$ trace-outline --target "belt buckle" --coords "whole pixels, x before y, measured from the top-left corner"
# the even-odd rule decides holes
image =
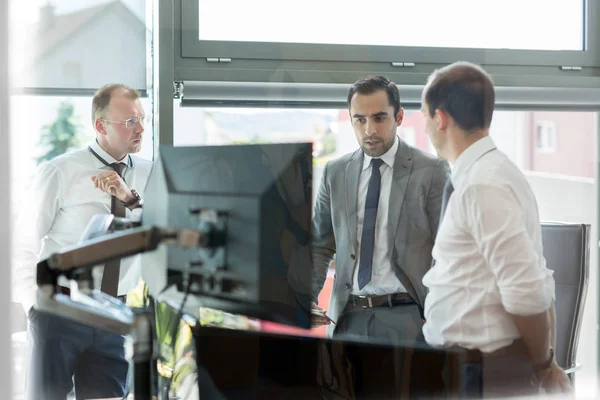
[[[359,295],[358,297],[362,299],[367,299],[367,301],[368,305],[361,305],[362,308],[372,308],[373,306],[372,301],[372,297],[368,296],[363,296]]]

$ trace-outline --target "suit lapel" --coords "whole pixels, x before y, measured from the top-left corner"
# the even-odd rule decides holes
[[[406,190],[412,167],[412,157],[409,146],[399,138],[399,146],[395,157],[389,203],[388,220],[388,238],[389,240],[388,247],[391,256],[393,251],[396,238],[399,221]]]
[[[352,248],[356,251],[357,238],[358,192],[359,180],[363,162],[362,150],[358,150],[353,156],[351,160],[346,167],[345,179],[346,189],[346,213]]]

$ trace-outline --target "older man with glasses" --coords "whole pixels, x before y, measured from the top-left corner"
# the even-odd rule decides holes
[[[136,90],[120,84],[111,84],[103,87],[96,92],[92,102],[92,121],[97,139],[86,148],[62,155],[42,165],[31,186],[31,192],[24,200],[16,233],[13,291],[27,313],[31,352],[27,377],[27,399],[64,400],[74,387],[77,399],[122,397],[126,394],[128,363],[125,358],[123,337],[36,310],[36,263],[62,248],[77,244],[92,216],[103,213],[136,219],[141,212],[142,194],[153,163],[133,155],[141,150],[146,117]],[[142,271],[136,257],[112,261],[93,271],[95,287],[100,287],[102,291],[123,301],[127,293],[137,286]],[[61,292],[69,294],[68,282],[59,282]]]

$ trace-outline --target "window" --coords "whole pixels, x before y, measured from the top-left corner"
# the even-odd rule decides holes
[[[292,13],[272,0],[261,0],[246,4],[227,0],[220,2],[209,0],[181,0],[181,7],[173,10],[175,23],[181,25],[181,35],[175,35],[175,80],[243,82],[281,82],[348,83],[375,70],[392,77],[395,82],[408,85],[423,84],[422,75],[460,59],[484,65],[498,75],[496,85],[538,87],[597,87],[584,81],[592,77],[590,67],[598,68],[600,5],[594,0],[563,0],[549,9],[543,0],[509,1],[494,0],[484,3],[474,0],[441,1],[437,0],[393,2],[380,0],[360,9],[355,3],[340,0],[325,2],[311,0],[295,5]],[[570,85],[558,84],[556,78],[569,81]],[[375,23],[377,30],[363,27]],[[232,8],[236,9],[235,16],[228,12]],[[561,26],[559,35],[555,26]]]
[[[389,77],[399,85],[423,85],[428,73],[460,59],[484,65],[494,76],[497,87],[554,89],[577,88],[592,90],[599,87],[594,70],[600,66],[600,3],[589,0],[562,0],[549,9],[543,0],[517,1],[492,0],[488,2],[469,0],[446,1],[436,0],[395,2],[388,0],[369,3],[369,8],[359,8],[356,3],[338,0],[323,2],[312,0],[294,5],[292,12],[271,0],[261,0],[247,4],[226,0],[219,2],[211,0],[178,0],[181,6],[168,11],[162,23],[166,32],[174,21],[176,34],[172,35],[174,64],[163,58],[161,70],[173,69],[173,81],[222,82],[241,87],[248,83],[324,84],[349,84],[360,77],[376,71]],[[357,26],[371,23],[366,20],[376,21],[377,30]],[[531,99],[527,93],[519,99]],[[555,26],[561,26],[559,35]],[[544,97],[541,103],[549,104]],[[235,15],[228,11],[235,8]]]
[[[175,107],[174,145],[204,145],[309,141],[313,143],[313,154],[318,164],[352,151],[358,148],[347,110],[250,108],[211,108]],[[499,149],[506,153],[515,164],[525,171],[594,179],[594,160],[593,147],[595,131],[594,113],[586,112],[502,111],[495,111],[490,133]],[[419,110],[405,110],[405,118],[397,133],[408,143],[432,154],[437,154],[426,132],[424,118]]]
[[[555,123],[551,121],[542,121],[537,123],[536,129],[537,149],[538,153],[552,153],[556,152],[556,139],[557,141],[556,128]]]
[[[19,48],[25,48],[28,56],[24,59],[20,70],[22,74],[13,82],[16,87],[25,89],[28,93],[47,93],[56,94],[67,89],[76,93],[88,93],[108,82],[121,82],[145,92],[147,87],[146,71],[147,55],[147,39],[149,32],[146,22],[145,1],[87,1],[68,0],[64,1],[38,1],[39,8],[31,10],[31,2],[18,12],[19,23],[28,26],[17,40],[21,42]]]
[[[81,82],[82,77],[81,72],[81,65],[79,62],[69,61],[63,64],[63,68],[62,70],[64,82],[69,82],[69,87],[81,87],[82,81]]]
[[[348,115],[347,111],[329,110],[248,109],[238,108],[175,108],[175,133],[174,142],[175,146],[192,145],[206,145],[260,143],[305,142],[313,142],[313,156],[318,159],[322,158],[329,159],[339,153],[343,149],[356,147],[354,135],[351,131],[340,134],[340,121],[344,121]],[[349,146],[338,142],[340,135]],[[195,129],[188,128],[195,125]]]
[[[546,0],[498,0],[482,2],[477,0],[436,0],[404,1],[380,0],[366,5],[340,0],[307,0],[295,5],[292,12],[275,0],[256,0],[251,2],[199,0],[193,0],[198,2],[198,11],[199,24],[198,39],[206,41],[230,41],[395,46],[544,50],[584,50],[584,1],[563,0],[548,8]],[[542,9],[544,13],[544,18],[531,18]],[[510,20],[510,29],[505,28]],[[451,20],[452,29],[447,28]],[[386,16],[395,16],[388,20]]]
[[[412,146],[416,146],[416,131],[414,127],[408,126],[401,126],[399,129],[399,136],[407,143]]]

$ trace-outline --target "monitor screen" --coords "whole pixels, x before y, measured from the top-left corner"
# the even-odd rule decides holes
[[[186,380],[188,385],[194,385],[196,379],[201,398],[230,400],[263,399],[427,399],[462,398],[461,385],[465,378],[462,373],[465,360],[465,351],[432,348],[423,343],[409,343],[395,346],[374,340],[340,340],[324,338],[291,336],[248,331],[207,327],[198,327],[192,332],[196,348],[197,370]]]
[[[158,250],[144,254],[142,261],[144,281],[149,285],[150,293],[177,308],[184,304],[183,311],[197,317],[199,307],[208,307],[305,328],[310,327],[310,305],[312,281],[311,245],[312,167],[312,144],[307,143],[182,147],[161,146],[145,191],[142,225],[210,232],[210,248],[184,248],[162,244]]]

